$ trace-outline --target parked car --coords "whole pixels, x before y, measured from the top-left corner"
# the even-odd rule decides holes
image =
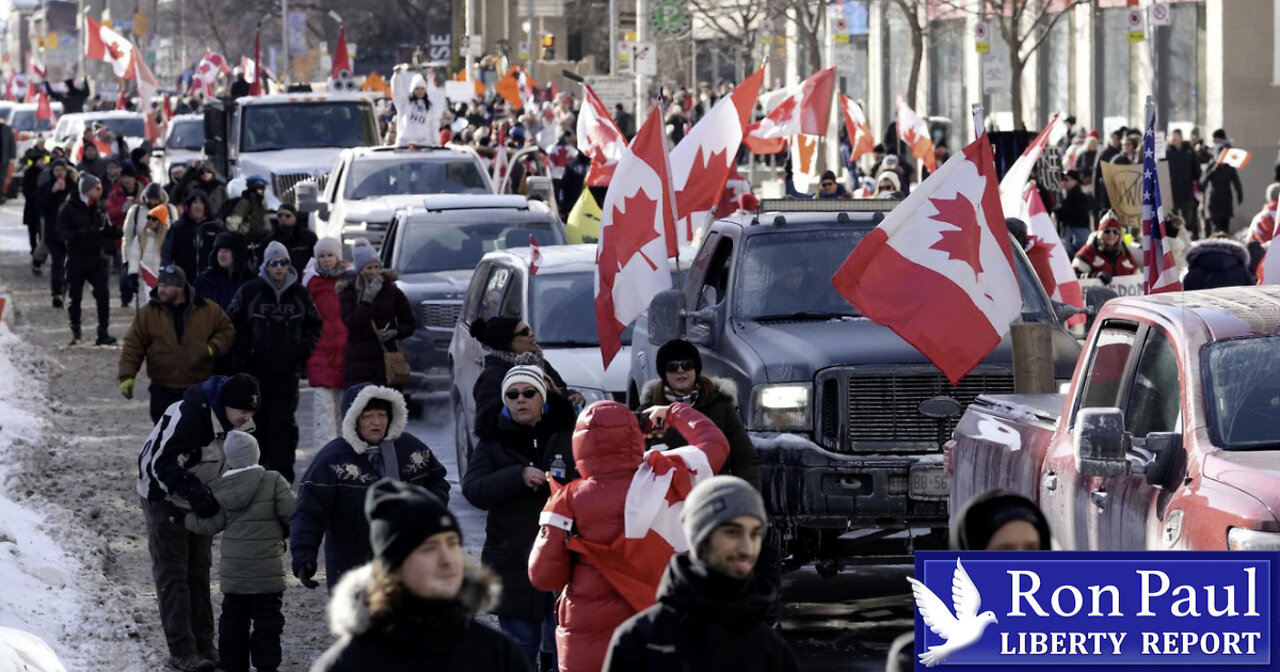
[[[485,253],[527,247],[531,234],[545,248],[566,244],[563,227],[545,204],[516,196],[476,195],[438,195],[418,198],[418,207],[400,209],[394,216],[380,250],[383,266],[399,273],[397,284],[408,298],[418,318],[418,328],[412,337],[400,343],[412,369],[411,389],[423,395],[447,391],[449,383],[448,349],[461,308],[464,293]]]
[[[379,245],[394,213],[401,208],[421,205],[424,196],[439,194],[487,195],[495,193],[489,176],[475,152],[452,147],[385,147],[348,148],[340,153],[316,202],[299,202],[301,210],[313,212],[312,227],[320,236],[331,236],[343,241],[347,251],[354,238],[365,238],[375,245]],[[306,188],[300,193],[311,193]]]
[[[1142,549],[1234,550],[1280,550],[1280,376],[1280,287],[1240,287],[1115,299],[1102,308],[1066,395],[1020,395],[981,397],[966,411],[948,448],[953,504],[990,487],[1007,488],[1039,501],[1057,543],[1065,549],[1129,550]]]
[[[6,196],[10,198],[16,197],[21,187],[20,170],[17,166],[17,162],[35,143],[38,137],[49,135],[51,127],[50,119],[36,119],[37,104],[7,103],[0,108],[0,112],[14,135],[16,147],[13,175],[18,176],[18,179],[10,178]],[[63,108],[61,103],[53,102],[50,107],[55,117],[61,113]]]
[[[469,325],[475,318],[505,315],[521,318],[533,329],[544,356],[561,375],[568,387],[582,394],[587,404],[602,400],[625,401],[631,328],[622,333],[623,348],[606,370],[603,365],[595,317],[595,244],[582,244],[540,248],[540,258],[536,274],[530,274],[532,251],[528,248],[512,248],[485,255],[471,280],[449,346],[451,416],[455,417],[455,446],[460,470],[465,468],[476,442],[473,424],[475,414],[474,385],[481,372],[486,349],[469,334]]]
[[[160,170],[152,173],[162,185],[168,183],[170,167],[177,165],[184,165],[204,158],[203,147],[205,141],[203,117],[200,113],[173,116],[169,121],[162,146],[155,150],[159,156]]]
[[[736,386],[742,419],[761,455],[766,503],[796,565],[815,560],[823,572],[836,571],[843,560],[870,555],[899,555],[913,549],[945,547],[949,514],[941,451],[963,407],[981,394],[1013,391],[1012,346],[1008,337],[956,386],[950,385],[938,369],[895,332],[864,317],[833,288],[830,278],[856,245],[896,202],[870,199],[833,202],[765,201],[759,214],[741,214],[713,223],[683,277],[682,288],[660,293],[634,328],[628,398],[634,401],[646,382],[656,378],[656,348],[673,338],[684,337],[698,346],[706,375],[727,378]],[[1022,320],[1052,323],[1056,374],[1065,380],[1073,368],[1081,346],[1062,326],[1024,254],[1014,245],[1015,269],[1023,299]],[[956,413],[942,417],[923,402],[948,397]]]
[[[140,112],[116,111],[101,111],[97,112],[74,113],[61,116],[54,130],[54,142],[69,147],[82,137],[85,128],[96,122],[104,124],[118,135],[123,136],[130,150],[137,148],[145,141],[145,118]]]

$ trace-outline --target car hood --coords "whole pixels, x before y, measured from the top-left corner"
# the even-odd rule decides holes
[[[1280,450],[1219,450],[1206,454],[1202,468],[1204,477],[1224,484],[1260,500],[1275,517],[1280,518]]]
[[[603,368],[600,348],[543,348],[543,355],[560,374],[569,388],[590,388],[613,393],[624,393],[627,386],[630,362],[630,346],[624,346],[612,361],[608,369]]]
[[[836,366],[879,365],[889,366],[930,365],[929,360],[889,328],[877,324],[864,317],[786,322],[746,323],[737,333],[765,364],[768,382],[810,381],[820,369]],[[1059,344],[1055,338],[1056,359],[1055,368],[1057,377],[1071,377],[1080,346],[1071,343]],[[984,364],[1011,367],[1012,359],[1011,339],[1007,335],[996,348],[983,360]]]
[[[397,195],[393,196],[385,196],[356,201],[350,200],[344,201],[342,205],[345,219],[363,221],[385,222],[390,221],[396,211],[402,208],[422,205],[422,196],[418,195]]]
[[[466,290],[469,284],[473,273],[472,269],[444,271],[439,272],[400,274],[396,284],[406,295],[412,301],[418,301],[446,296],[459,299]]]
[[[307,148],[244,153],[240,154],[239,159],[238,173],[242,175],[260,174],[266,177],[273,173],[303,173],[312,174],[328,172],[332,168],[342,148]]]

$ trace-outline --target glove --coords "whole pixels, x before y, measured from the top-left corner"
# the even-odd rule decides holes
[[[302,585],[309,589],[316,589],[320,585],[313,578],[317,570],[316,562],[312,561],[305,561],[296,567],[294,573]]]
[[[122,395],[127,399],[133,399],[133,390],[135,382],[134,378],[128,378],[120,382],[119,389]]]
[[[1100,272],[1097,276],[1100,281],[1105,285],[1109,285],[1112,280],[1112,274],[1105,272]]]
[[[379,275],[368,281],[363,291],[361,301],[367,303],[372,303],[377,294],[380,292],[383,282],[383,277]]]
[[[188,512],[167,499],[161,501],[158,505],[161,509],[166,519],[172,524],[183,527],[186,515]]]
[[[191,488],[189,493],[183,497],[188,500],[192,507],[192,511],[199,517],[211,517],[217,514],[220,510],[220,506],[210,489],[207,486],[201,485],[197,488]]]
[[[376,333],[379,340],[384,343],[393,340],[397,336],[398,330],[392,326],[388,326],[378,330]]]

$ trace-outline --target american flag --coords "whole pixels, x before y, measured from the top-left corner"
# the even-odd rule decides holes
[[[1155,117],[1154,100],[1148,96],[1145,117],[1145,130],[1143,139],[1142,218],[1144,261],[1144,293],[1150,294],[1182,290],[1175,262],[1166,244],[1164,227],[1165,215],[1161,199],[1156,163],[1154,135]]]

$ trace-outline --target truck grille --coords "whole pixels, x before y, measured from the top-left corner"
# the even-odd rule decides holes
[[[461,312],[461,302],[452,303],[427,301],[420,304],[420,315],[421,323],[424,328],[446,329],[451,330],[456,326]]]
[[[272,173],[272,185],[275,196],[287,202],[291,202],[292,198],[290,191],[297,183],[307,179],[311,179],[311,175],[307,173],[294,173],[282,174]]]
[[[951,397],[966,407],[982,394],[1008,394],[1014,392],[1012,371],[994,369],[977,371],[963,378],[957,386],[951,386],[944,376],[931,368],[917,372],[898,370],[891,372],[850,369],[821,374],[819,408],[823,417],[817,421],[821,442],[830,449],[845,452],[885,451],[894,452],[933,452],[950,437],[960,416],[943,420],[929,418],[921,414],[918,407],[923,402],[937,396]]]

